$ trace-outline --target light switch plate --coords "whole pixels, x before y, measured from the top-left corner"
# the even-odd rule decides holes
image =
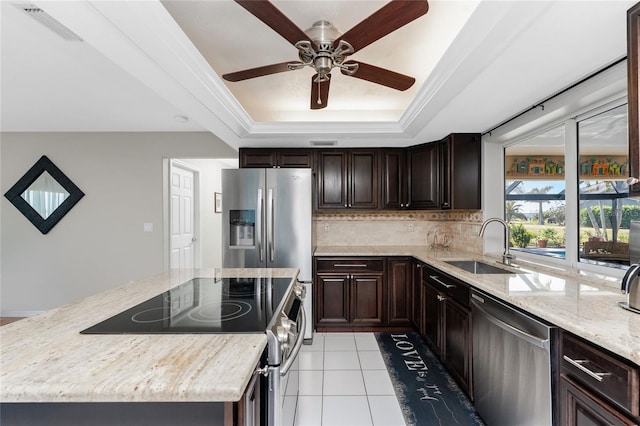
[[[153,223],[144,223],[143,226],[144,232],[153,232]]]

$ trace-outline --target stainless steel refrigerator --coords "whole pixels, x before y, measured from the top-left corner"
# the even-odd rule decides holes
[[[223,244],[222,257],[223,267],[236,268],[296,268],[300,270],[298,280],[305,285],[306,293],[303,303],[308,319],[305,331],[305,339],[312,339],[312,302],[312,265],[313,247],[312,224],[312,175],[310,169],[271,169],[222,169],[223,223]]]

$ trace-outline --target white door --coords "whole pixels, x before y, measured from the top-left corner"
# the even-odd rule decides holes
[[[193,268],[195,266],[195,256],[196,238],[194,226],[195,222],[194,200],[195,188],[195,173],[180,166],[172,162],[170,169],[170,210],[169,215],[170,237],[170,268]]]

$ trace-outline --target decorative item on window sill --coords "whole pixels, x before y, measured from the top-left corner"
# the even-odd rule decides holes
[[[506,156],[506,175],[507,179],[534,179],[555,180],[564,179],[565,165],[565,161],[563,156],[533,156],[529,157],[515,156]],[[580,156],[579,168],[580,180],[627,180],[629,172],[629,161],[627,156]]]
[[[85,194],[57,167],[46,156],[42,156],[5,194],[6,198],[35,226],[44,234],[48,233],[73,207]]]

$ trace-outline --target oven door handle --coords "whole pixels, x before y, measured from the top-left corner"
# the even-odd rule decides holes
[[[297,339],[291,352],[285,363],[281,365],[280,371],[280,375],[282,376],[286,375],[297,357],[302,345],[304,338],[304,331],[306,327],[306,314],[302,303],[300,304],[299,319],[299,323],[300,327],[298,327],[299,333],[298,331]]]

